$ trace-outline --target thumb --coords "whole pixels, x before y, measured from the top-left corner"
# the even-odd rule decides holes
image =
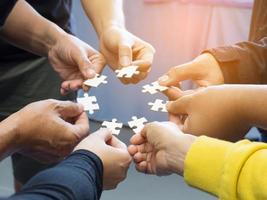
[[[89,121],[87,116],[85,112],[83,112],[76,120],[74,126],[73,124],[73,128],[76,130],[74,131],[79,137],[79,138],[83,139],[84,138],[87,136],[88,136],[89,132]]]
[[[183,95],[183,91],[177,87],[171,86],[173,87],[170,87],[166,90],[162,92],[167,96],[170,101],[172,101],[176,100],[182,96]]]
[[[106,143],[107,142],[112,139],[113,136],[112,135],[111,131],[107,129],[104,128],[100,128],[99,130],[94,133],[92,134],[94,134]]]
[[[126,150],[127,148],[126,144],[124,143],[114,136],[112,136],[111,141],[110,139],[109,145],[116,148]]]
[[[184,96],[180,98],[175,101],[171,101],[167,104],[167,108],[168,112],[175,115],[187,114],[188,110],[189,104],[192,98],[192,95],[188,95]]]
[[[130,65],[131,65],[132,61],[132,49],[131,45],[127,42],[123,41],[119,46],[118,55],[119,59],[119,63],[122,67],[126,67]]]
[[[177,66],[170,69],[166,74],[161,77],[160,77],[158,81],[159,81],[160,85],[167,86],[177,86],[181,81],[188,80],[192,79],[195,73],[196,73],[195,70],[192,70],[193,66],[194,65],[190,62],[182,65]]]
[[[57,112],[64,118],[69,118],[76,117],[82,113],[83,111],[83,106],[80,104],[69,101],[60,101],[60,102],[56,108],[56,112]]]

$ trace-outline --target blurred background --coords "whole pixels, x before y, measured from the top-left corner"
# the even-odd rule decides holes
[[[163,95],[159,94],[155,95],[149,95],[141,92],[143,85],[150,83],[154,81],[171,67],[187,62],[191,60],[207,48],[236,43],[239,41],[247,40],[248,36],[252,6],[253,0],[133,0],[124,0],[124,9],[126,20],[126,25],[128,30],[153,45],[156,50],[156,54],[151,73],[147,79],[136,85],[122,85],[111,70],[107,66],[103,73],[108,76],[108,83],[90,91],[91,95],[96,95],[101,109],[89,118],[93,119],[91,129],[96,129],[101,125],[97,121],[109,120],[116,118],[125,124],[130,120],[132,116],[145,117],[150,121],[160,121],[167,120],[167,115],[164,113],[150,111],[147,103],[156,99],[156,98],[165,99]],[[174,175],[167,177],[157,177],[140,174],[136,172],[133,165],[129,171],[127,180],[120,184],[118,188],[114,191],[103,192],[102,200],[119,200],[126,199],[130,200],[139,199],[160,199],[171,200],[175,199],[188,200],[192,199],[205,200],[217,199],[207,194],[191,188],[184,183],[182,178]],[[72,18],[75,31],[78,37],[98,49],[98,40],[94,30],[81,8],[80,1],[73,1],[73,2],[73,9]],[[6,159],[0,165],[0,196],[5,195],[13,194],[13,183],[10,159]],[[120,135],[120,139],[127,143],[133,132],[125,126]],[[189,82],[184,82],[183,87],[188,88],[193,85]]]

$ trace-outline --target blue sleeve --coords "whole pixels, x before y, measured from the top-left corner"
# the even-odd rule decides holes
[[[54,167],[41,172],[35,176],[23,187],[22,191],[5,200],[53,200],[99,200],[102,192],[103,166],[101,160],[97,156],[91,152],[84,150],[78,150],[72,154],[58,165]]]
[[[0,0],[0,27],[4,25],[5,21],[9,14],[11,12],[17,1],[18,0]]]

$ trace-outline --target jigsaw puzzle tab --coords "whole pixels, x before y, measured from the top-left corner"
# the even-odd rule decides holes
[[[156,94],[156,93],[164,91],[168,89],[168,87],[159,85],[158,81],[156,81],[150,84],[144,85],[143,88],[142,92],[145,93]]]
[[[163,112],[167,112],[166,105],[168,102],[169,101],[163,102],[163,100],[157,99],[156,98],[155,102],[150,102],[147,104],[151,106],[151,108],[149,108],[153,111],[158,111],[156,112],[160,111]]]
[[[146,118],[144,117],[138,119],[136,116],[133,116],[132,119],[132,121],[129,121],[128,124],[131,129],[132,127],[132,130],[136,133],[140,133],[143,128],[145,123],[148,122]]]
[[[99,110],[99,105],[97,104],[97,100],[95,96],[88,96],[88,94],[86,93],[84,93],[84,97],[79,97],[77,98],[77,102],[83,105],[84,109],[84,110],[89,112],[89,114],[93,114],[95,110]]]
[[[103,84],[107,84],[106,78],[108,77],[104,75],[95,74],[97,75],[94,77],[94,78],[86,80],[85,82],[84,80],[84,85],[90,86],[93,87],[98,87],[101,83]]]
[[[138,69],[138,66],[127,66],[129,67],[124,67],[120,69],[115,71],[115,72],[117,75],[117,77],[122,78],[130,78],[135,75],[138,75],[140,72],[136,69]]]
[[[105,128],[109,129],[112,133],[112,134],[117,135],[119,135],[120,131],[120,130],[123,126],[123,124],[122,123],[118,123],[117,120],[118,119],[113,118],[112,121],[105,121],[102,123],[102,127]]]

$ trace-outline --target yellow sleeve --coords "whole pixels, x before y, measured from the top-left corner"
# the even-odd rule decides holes
[[[203,136],[200,136],[193,144],[186,157],[185,163],[184,178],[188,184],[218,196],[222,200],[267,200],[267,144],[263,143],[252,142],[245,140],[236,143],[232,143]]]

